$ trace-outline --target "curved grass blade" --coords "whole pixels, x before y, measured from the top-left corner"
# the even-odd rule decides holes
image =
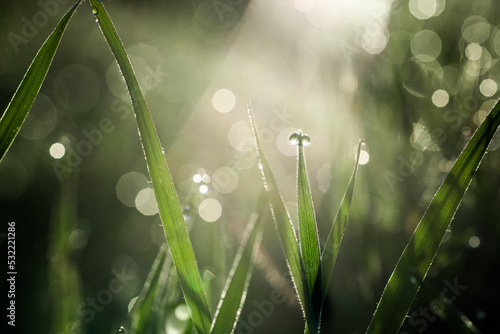
[[[49,69],[63,34],[72,16],[80,2],[79,0],[64,15],[54,30],[45,41],[36,55],[24,76],[13,97],[0,120],[0,163],[4,156],[17,135],[29,112],[44,80]]]
[[[156,327],[158,323],[154,312],[163,311],[155,308],[155,302],[160,294],[159,295],[160,286],[165,284],[165,281],[161,280],[162,274],[163,273],[170,270],[171,262],[171,258],[169,257],[167,245],[163,244],[160,248],[142,290],[133,307],[130,313],[132,333],[139,333],[144,334],[151,333],[155,333],[159,330]]]
[[[128,57],[123,45],[102,3],[96,0],[90,0],[93,12],[101,30],[118,64],[130,94],[135,114],[142,146],[151,179],[167,241],[189,311],[195,327],[198,333],[209,333],[211,322],[211,316],[196,260],[175,188],[154,124],[152,117],[140,88]]]
[[[359,165],[359,158],[361,150],[361,146],[366,142],[364,140],[360,140],[358,146],[355,164],[349,183],[342,199],[325,244],[322,254],[321,261],[323,273],[323,294],[322,303],[325,300],[336,260],[341,242],[343,238],[345,227],[351,206],[356,176]]]
[[[302,260],[306,274],[307,287],[310,293],[314,320],[316,322],[313,328],[319,328],[322,299],[323,295],[322,288],[321,260],[318,230],[306,167],[304,153],[304,147],[310,143],[310,137],[299,132],[292,134],[290,138],[296,139],[298,150],[297,177],[297,188],[298,218],[299,232],[300,248]]]
[[[249,100],[247,105],[251,126],[254,136],[259,162],[259,167],[262,173],[265,189],[268,195],[272,214],[278,233],[294,286],[302,309],[306,319],[306,330],[316,334],[317,330],[314,325],[316,323],[314,319],[311,300],[307,284],[303,263],[300,254],[299,245],[297,240],[295,231],[288,212],[285,206],[281,193],[280,193],[264,152],[253,116]]]
[[[212,324],[211,333],[215,334],[222,333],[233,333],[239,318],[240,313],[246,298],[248,287],[252,274],[255,256],[259,247],[262,234],[259,224],[260,220],[255,213],[251,218],[246,230],[244,239],[239,249],[234,261],[233,266],[228,277],[225,288],[222,293],[216,313]]]
[[[416,271],[423,281],[426,275],[443,237],[482,159],[488,146],[500,123],[500,104],[498,101],[469,141],[436,193],[414,232],[396,266],[385,288],[370,324],[367,333],[396,333],[400,327],[418,291],[420,284],[413,284],[410,279],[411,271]]]

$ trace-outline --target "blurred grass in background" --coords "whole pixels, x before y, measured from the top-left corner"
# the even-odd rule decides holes
[[[399,1],[392,4],[382,1],[277,1],[270,3],[255,1],[142,1],[108,1],[104,2],[126,47],[153,116],[188,219],[193,223],[191,236],[200,267],[216,275],[213,282],[222,289],[228,269],[220,254],[231,262],[250,213],[255,209],[261,186],[245,110],[246,97],[250,95],[269,161],[292,213],[295,189],[295,148],[288,144],[289,133],[301,128],[313,138],[308,150],[308,168],[314,201],[322,203],[319,215],[333,216],[352,168],[357,139],[367,139],[369,163],[360,170],[350,219],[323,315],[324,332],[361,332],[367,327],[378,298],[408,238],[447,171],[498,96],[500,44],[498,8],[493,1]],[[0,219],[16,221],[19,256],[19,317],[31,320],[18,323],[23,332],[39,331],[48,334],[49,286],[55,286],[49,273],[48,245],[53,236],[54,203],[59,197],[60,179],[78,173],[76,230],[81,254],[75,259],[81,276],[82,298],[78,310],[88,333],[115,331],[125,319],[129,301],[138,295],[159,246],[164,240],[125,87],[86,2],[72,18],[42,89],[18,137],[0,166]],[[499,237],[500,170],[499,138],[495,140],[468,192],[426,280],[441,292],[453,281],[465,287],[452,302],[485,333],[496,327],[493,315],[500,292],[496,284],[500,276],[496,263]],[[31,2],[23,0],[7,4],[0,16],[1,38],[0,43],[0,101],[6,106],[36,51],[71,4],[62,0]],[[285,265],[271,222],[264,233],[263,250],[241,318],[239,332],[294,332],[303,325],[299,309],[285,276]],[[438,317],[431,321],[420,314],[420,308],[429,308],[429,300],[417,297],[402,330],[409,332],[442,332],[448,328]],[[277,288],[290,298],[267,315],[259,307]],[[123,278],[110,301],[103,296],[117,278]],[[329,226],[319,226],[321,236],[327,234]]]

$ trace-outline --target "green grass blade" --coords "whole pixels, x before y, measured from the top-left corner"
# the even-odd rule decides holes
[[[0,120],[0,163],[4,156],[17,135],[29,112],[44,80],[49,69],[63,34],[72,16],[81,1],[77,1],[62,18],[54,30],[42,45],[25,74],[13,97]]]
[[[121,70],[131,98],[138,126],[139,133],[161,218],[167,241],[189,311],[195,327],[198,333],[209,333],[211,322],[211,316],[196,260],[175,188],[153,121],[152,117],[138,83],[125,49],[102,3],[96,0],[90,0],[91,5],[102,32]]]
[[[412,283],[410,279],[410,271],[415,271],[424,279],[446,231],[488,146],[500,123],[500,104],[498,101],[469,141],[436,193],[430,204],[415,230],[396,266],[385,288],[370,324],[367,333],[396,333],[400,327],[418,291],[420,285]]]
[[[80,249],[75,248],[71,241],[72,232],[76,231],[78,227],[76,223],[78,220],[77,198],[78,188],[78,173],[73,173],[61,186],[57,201],[52,211],[52,219],[50,230],[50,242],[48,250],[49,260],[49,282],[51,282],[49,290],[49,295],[51,311],[50,328],[51,332],[58,333],[64,332],[67,328],[67,324],[74,324],[78,323],[83,324],[82,319],[82,315],[77,311],[82,302],[82,291],[77,261]]]
[[[355,165],[346,190],[342,199],[325,244],[323,251],[321,261],[322,261],[323,281],[323,301],[325,300],[339,249],[341,243],[344,235],[345,227],[351,206],[356,176],[359,164],[359,158],[361,150],[361,146],[366,142],[364,140],[360,140],[357,151]]]
[[[157,332],[157,324],[155,312],[162,311],[155,308],[155,302],[159,295],[160,286],[166,283],[161,281],[162,273],[170,270],[171,257],[169,259],[167,245],[163,244],[159,250],[156,258],[152,266],[142,290],[134,305],[130,315],[131,321],[132,333],[141,333],[141,334]]]
[[[301,256],[306,274],[307,287],[311,298],[314,320],[316,322],[315,326],[310,328],[319,328],[322,299],[323,295],[322,288],[321,260],[319,238],[315,214],[305,162],[304,149],[310,142],[310,137],[299,132],[292,134],[290,138],[296,139],[298,150],[297,177],[297,192],[299,236]]]
[[[233,266],[228,277],[225,288],[222,293],[219,303],[212,325],[211,333],[215,334],[222,333],[232,333],[234,330],[238,321],[241,310],[245,301],[248,288],[253,268],[255,256],[260,244],[261,234],[259,224],[260,220],[255,213],[246,230],[244,239],[239,249],[234,261]]]
[[[248,109],[251,126],[253,132],[259,160],[259,167],[262,173],[264,182],[264,186],[269,198],[270,206],[272,214],[282,246],[294,286],[300,303],[306,319],[306,326],[313,329],[315,323],[312,308],[311,298],[307,287],[307,283],[296,234],[289,215],[284,203],[281,193],[280,193],[264,152],[252,113],[250,101],[248,101]],[[315,331],[310,332],[315,333]]]

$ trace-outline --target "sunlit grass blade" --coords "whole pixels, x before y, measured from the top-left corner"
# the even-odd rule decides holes
[[[322,290],[321,260],[319,238],[315,214],[305,162],[304,149],[310,142],[310,137],[299,132],[292,134],[290,138],[292,143],[297,144],[298,150],[297,175],[297,203],[299,232],[300,248],[302,260],[306,274],[307,286],[311,299],[313,310],[313,316],[316,323],[314,328],[319,328],[322,299],[323,295]]]
[[[500,104],[498,101],[469,141],[436,193],[414,232],[395,268],[385,288],[370,324],[367,333],[396,333],[400,327],[418,291],[420,285],[412,283],[410,279],[410,270],[415,271],[424,279],[441,242],[445,232],[453,217],[479,165],[486,150],[500,123]]]
[[[286,259],[297,294],[300,303],[306,319],[306,328],[309,328],[310,333],[316,333],[315,323],[310,295],[307,286],[306,277],[295,231],[288,212],[285,206],[281,193],[280,193],[264,152],[252,112],[250,100],[248,103],[248,109],[251,126],[253,132],[259,160],[259,167],[262,173],[264,182],[264,186],[269,198],[271,210]]]
[[[163,244],[160,248],[142,290],[135,303],[130,313],[132,333],[139,333],[143,334],[150,333],[155,333],[159,330],[156,327],[158,323],[156,316],[156,312],[163,312],[164,310],[156,308],[155,302],[160,295],[159,291],[161,286],[167,283],[163,280],[161,280],[163,272],[170,270],[171,259],[169,256],[167,245]]]
[[[253,269],[255,255],[260,245],[261,233],[259,223],[261,219],[255,213],[251,218],[244,237],[234,261],[233,266],[228,277],[225,288],[221,296],[219,303],[212,325],[211,333],[215,334],[222,333],[232,333],[234,330],[238,321],[241,310],[245,301],[248,288]]]
[[[136,117],[139,133],[161,218],[167,241],[178,276],[179,281],[194,325],[198,333],[209,333],[211,324],[211,316],[196,260],[175,188],[154,124],[153,120],[124,47],[102,3],[96,0],[90,0],[93,12],[101,30],[119,66],[129,92]]]
[[[340,245],[342,241],[347,220],[351,206],[357,172],[359,164],[359,158],[361,150],[361,146],[365,143],[364,140],[360,140],[358,146],[354,169],[351,176],[346,190],[341,201],[339,208],[335,217],[324,247],[321,260],[323,277],[322,281],[323,285],[323,301],[325,300],[327,293],[333,270],[337,257]]]
[[[59,22],[55,29],[45,41],[39,50],[24,76],[13,97],[0,120],[0,161],[1,161],[18,133],[28,114],[46,76],[58,47],[63,34],[72,16],[80,2],[78,0],[66,13]]]
[[[411,277],[415,278],[415,283],[422,285],[422,291],[421,291],[433,307],[434,313],[438,315],[443,321],[447,323],[453,333],[474,334],[480,334],[480,333],[476,326],[470,321],[468,317],[464,314],[449,300],[427,281],[422,281],[417,274]]]

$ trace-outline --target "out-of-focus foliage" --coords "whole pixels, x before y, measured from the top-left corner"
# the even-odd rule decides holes
[[[361,332],[366,328],[389,275],[430,199],[470,136],[498,97],[500,44],[499,7],[494,1],[399,1],[392,4],[381,1],[127,1],[104,1],[124,42],[154,118],[184,210],[185,217],[193,225],[191,239],[206,283],[214,288],[209,304],[218,299],[249,215],[255,209],[261,186],[245,110],[246,96],[251,96],[267,154],[286,203],[294,218],[295,170],[295,149],[288,144],[288,135],[299,128],[311,135],[312,143],[308,150],[308,170],[314,202],[319,203],[318,222],[331,222],[352,168],[357,138],[366,138],[369,163],[360,170],[350,218],[323,313],[323,332]],[[49,302],[47,287],[53,284],[46,252],[53,234],[49,228],[61,178],[78,173],[76,233],[70,233],[70,242],[79,245],[81,253],[75,260],[81,275],[82,298],[77,310],[82,321],[67,324],[84,327],[88,333],[114,331],[124,322],[129,302],[138,295],[163,238],[132,113],[123,83],[87,3],[74,14],[46,79],[22,130],[0,165],[0,221],[16,220],[20,270],[17,283],[19,304],[29,300],[29,308],[18,309],[22,332],[48,332]],[[490,148],[448,232],[426,279],[484,333],[496,327],[495,314],[500,272],[495,264],[499,246],[500,162],[498,137]],[[4,111],[35,53],[71,4],[61,0],[21,1],[6,3],[0,17],[0,100]],[[267,225],[253,281],[236,332],[294,332],[303,325],[274,229]],[[418,296],[402,329],[409,333],[446,331],[448,325],[431,312],[429,301]],[[329,226],[319,226],[320,235],[327,235]]]

